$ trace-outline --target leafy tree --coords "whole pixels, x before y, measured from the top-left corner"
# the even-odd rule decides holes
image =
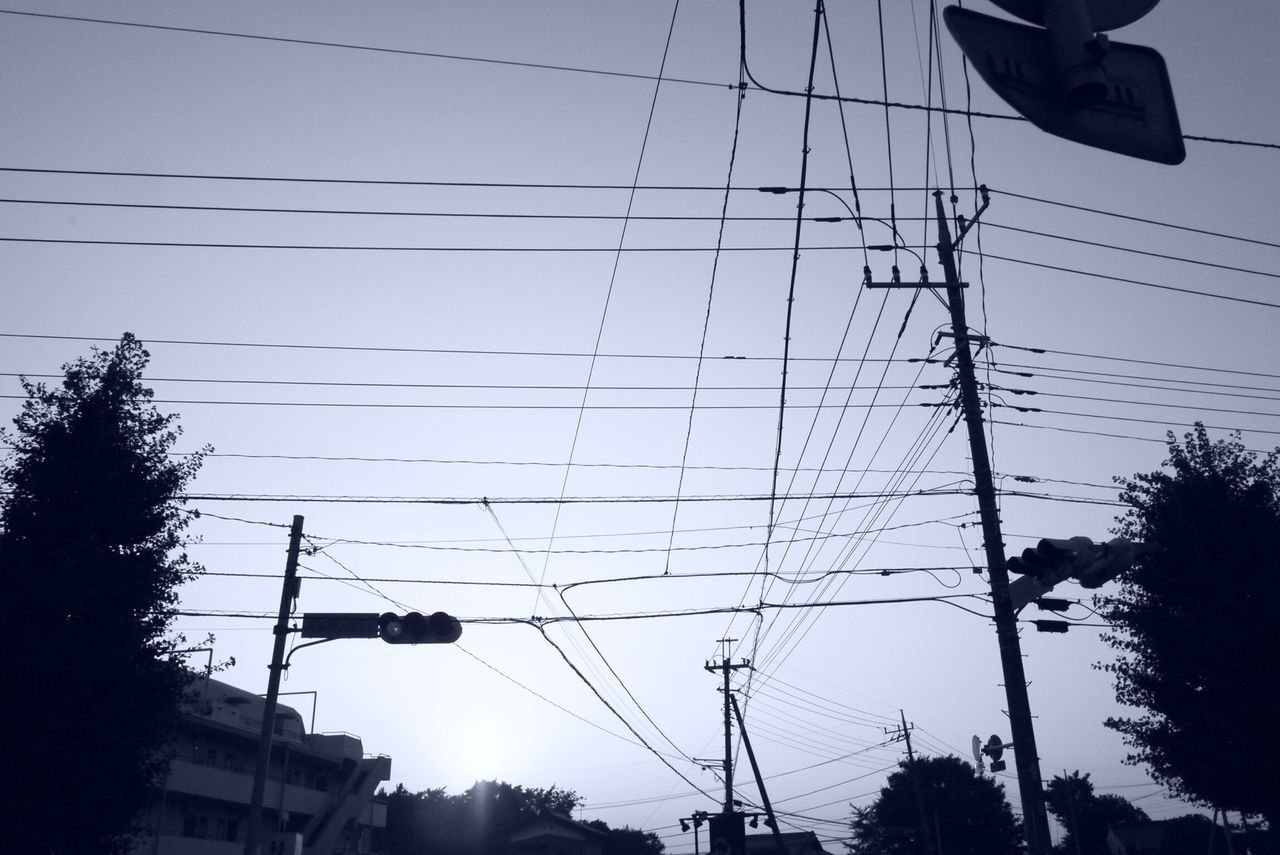
[[[606,855],[661,855],[665,850],[665,845],[656,833],[631,828],[627,826],[616,829],[611,828],[602,820],[588,820],[584,824],[610,835],[611,842]]]
[[[1139,717],[1109,717],[1105,725],[1121,733],[1132,751],[1126,762],[1147,765],[1153,776],[1179,796],[1199,803],[1266,817],[1273,833],[1280,828],[1280,778],[1274,771],[1280,752],[1280,694],[1273,685],[1280,668],[1280,625],[1273,613],[1280,596],[1280,553],[1274,544],[1280,531],[1280,463],[1275,452],[1260,459],[1243,446],[1238,436],[1211,442],[1202,424],[1180,442],[1169,437],[1169,456],[1161,470],[1119,479],[1129,510],[1118,520],[1117,533],[1155,547],[1121,578],[1120,593],[1096,598],[1102,615],[1119,630],[1103,638],[1119,654],[1115,662],[1099,666],[1112,673],[1118,701],[1143,711]]]
[[[553,786],[549,788],[527,788],[498,781],[479,781],[463,793],[450,797],[443,788],[413,794],[400,784],[391,794],[384,794],[388,801],[388,826],[384,849],[391,855],[483,855],[504,851],[511,835],[521,827],[532,822],[540,812],[547,811],[569,815],[581,801],[576,793]]]
[[[853,839],[845,844],[850,855],[921,855],[938,852],[939,844],[946,855],[1009,855],[1021,852],[1021,827],[1005,798],[1003,785],[981,775],[968,763],[955,756],[917,758],[913,766],[903,760],[898,771],[891,774],[876,801],[866,808],[855,808],[850,825]],[[922,824],[929,835],[922,841]]]
[[[432,831],[432,818],[440,815],[448,798],[445,788],[434,788],[418,792],[411,792],[401,782],[392,793],[380,792],[379,796],[387,800],[387,820],[381,848],[392,855],[412,855],[427,851],[424,846]]]
[[[12,450],[0,469],[4,492],[0,499],[0,572],[5,592],[0,601],[0,632],[6,641],[2,679],[13,701],[8,706],[10,796],[6,804],[5,851],[24,853],[118,853],[128,846],[137,812],[146,805],[166,764],[160,753],[176,723],[188,673],[172,655],[182,638],[169,634],[177,603],[176,587],[199,570],[185,555],[187,517],[180,496],[202,462],[199,454],[176,461],[168,456],[180,432],[173,416],[159,414],[140,378],[150,356],[134,336],[126,334],[115,348],[65,365],[65,377],[55,389],[22,380],[27,397],[13,429],[0,434]]]
[[[1147,814],[1124,798],[1113,794],[1096,795],[1088,773],[1082,775],[1077,771],[1069,775],[1053,777],[1046,788],[1046,803],[1049,810],[1066,832],[1055,849],[1063,855],[1111,855],[1106,835],[1111,825],[1148,821]]]

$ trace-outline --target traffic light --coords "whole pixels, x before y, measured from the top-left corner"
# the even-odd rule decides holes
[[[1044,584],[1052,585],[1066,578],[1079,561],[1090,555],[1096,548],[1091,540],[1085,537],[1075,537],[1066,540],[1046,538],[1041,539],[1036,547],[1023,550],[1021,556],[1010,558],[1006,564],[1007,570],[1012,573],[1033,576]]]
[[[709,852],[713,855],[745,855],[746,850],[745,835],[745,815],[739,812],[713,814],[709,818],[710,832]]]
[[[383,641],[393,644],[429,644],[452,643],[458,640],[462,633],[461,625],[458,619],[444,612],[436,612],[426,616],[415,611],[402,616],[392,613],[383,613],[378,620],[378,635]]]
[[[1117,537],[1105,543],[1097,545],[1083,560],[1077,560],[1072,576],[1084,588],[1097,588],[1129,569],[1139,555],[1155,551],[1152,547],[1140,542],[1133,542],[1121,537]]]
[[[998,735],[992,734],[982,752],[991,758],[991,762],[990,767],[993,774],[1003,771],[1007,768],[1006,762],[1001,759],[1004,749],[1010,746],[1003,742]]]
[[[1119,537],[1097,545],[1088,538],[1079,536],[1066,539],[1041,539],[1034,549],[1027,549],[1018,557],[1010,558],[1006,563],[1006,568],[1010,573],[1022,574],[1023,578],[1013,580],[1009,588],[1012,605],[1015,611],[1052,590],[1054,586],[1068,578],[1074,579],[1084,588],[1097,588],[1128,570],[1139,555],[1155,551],[1153,546]]]

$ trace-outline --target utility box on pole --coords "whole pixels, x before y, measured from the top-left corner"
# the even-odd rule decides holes
[[[711,855],[746,855],[745,828],[745,814],[736,811],[709,815],[710,835],[709,849]]]

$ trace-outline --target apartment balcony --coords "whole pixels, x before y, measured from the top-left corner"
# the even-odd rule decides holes
[[[251,802],[253,779],[252,774],[214,767],[181,759],[171,761],[167,788],[169,793],[186,795],[239,805],[247,805]],[[281,801],[281,781],[268,779],[264,794],[263,807],[268,810],[285,810],[291,813],[314,815],[323,810],[330,801],[330,795],[326,792],[290,784],[283,785],[283,805]]]

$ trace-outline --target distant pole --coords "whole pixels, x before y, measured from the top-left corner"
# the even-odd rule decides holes
[[[723,671],[723,687],[724,701],[723,706],[724,728],[724,756],[723,767],[725,782],[725,793],[723,811],[726,815],[733,812],[733,768],[732,764],[731,709],[730,675],[733,670],[749,667],[749,663],[744,660],[735,665],[729,661],[729,644],[737,639],[719,639],[722,646],[722,660],[719,666],[709,662],[704,665],[704,669],[710,672]]]
[[[1076,811],[1076,790],[1070,786],[1067,770],[1063,768],[1063,780],[1066,785],[1068,797],[1068,805],[1070,810],[1071,826],[1071,830],[1074,840],[1074,847],[1077,855],[1083,855],[1082,845]]]
[[[1048,855],[1049,829],[1043,794],[1042,781],[1015,615],[1009,593],[1009,581],[993,479],[983,426],[983,416],[978,391],[962,292],[941,191],[935,191],[939,257],[944,270],[954,340],[962,407],[968,433],[998,640],[1029,855]]]
[[[911,728],[905,720],[905,713],[900,708],[900,718],[903,737],[905,741],[908,758],[908,768],[920,826],[920,838],[923,855],[931,855],[927,819],[918,777],[914,754],[910,736]]]
[[[269,683],[264,707],[244,850],[245,855],[258,855],[258,840],[275,717],[287,635],[289,631],[290,606],[297,593],[297,569],[304,518],[295,514],[292,521],[286,565],[277,622],[274,628],[274,643],[272,659],[269,668]]]

